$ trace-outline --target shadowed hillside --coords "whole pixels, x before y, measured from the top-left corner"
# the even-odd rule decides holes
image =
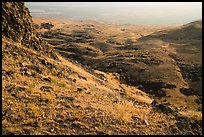
[[[184,78],[188,83],[190,87],[186,89],[185,88],[181,90],[183,94],[190,95],[197,95],[201,96],[202,94],[202,20],[200,21],[196,21],[182,26],[174,29],[157,32],[155,33],[139,39],[141,41],[146,41],[154,39],[159,39],[163,41],[170,43],[170,47],[174,48],[175,52],[170,54],[170,55],[176,62],[179,67]]]

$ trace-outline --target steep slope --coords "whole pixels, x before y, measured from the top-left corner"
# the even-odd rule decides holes
[[[152,99],[144,92],[134,87],[123,84],[121,84],[116,73],[105,73],[80,64],[68,59],[64,59],[38,34],[28,10],[23,3],[17,2],[2,2],[2,8],[3,12],[2,17],[2,134],[35,134],[39,135],[74,134],[201,134],[201,127],[202,121],[186,117],[180,114],[176,109],[163,104],[158,103]],[[186,128],[183,128],[184,124]]]

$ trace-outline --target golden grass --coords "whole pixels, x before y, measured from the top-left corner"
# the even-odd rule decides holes
[[[28,111],[28,113],[36,117],[41,115],[40,110],[40,108],[34,103],[29,103],[27,104],[26,104]],[[32,121],[31,119],[30,121]]]
[[[133,101],[129,100],[127,98],[141,102],[151,103],[152,99],[149,98],[147,94],[132,87],[124,84],[120,84],[119,80],[111,74],[98,71],[94,71],[97,73],[104,74],[108,80],[102,84],[96,77],[86,71],[81,67],[60,57],[61,62],[48,58],[43,55],[41,57],[56,65],[60,68],[67,67],[72,69],[75,73],[71,74],[70,78],[76,79],[77,83],[74,83],[68,79],[60,78],[56,76],[59,70],[54,69],[50,70],[45,67],[45,73],[39,76],[46,77],[51,77],[51,83],[46,83],[49,87],[50,86],[55,90],[52,92],[44,92],[39,89],[45,82],[37,78],[22,76],[19,74],[15,74],[11,83],[7,78],[2,85],[3,87],[10,83],[23,86],[21,83],[22,81],[27,82],[28,86],[25,86],[29,92],[23,93],[19,93],[20,97],[22,97],[20,102],[17,97],[13,97],[7,92],[2,93],[4,100],[3,111],[10,108],[15,112],[11,115],[16,119],[21,119],[23,120],[15,125],[5,120],[2,121],[2,125],[10,132],[23,132],[22,129],[26,129],[25,127],[22,128],[22,124],[31,124],[38,121],[40,126],[35,130],[42,134],[54,134],[47,131],[51,128],[61,129],[62,133],[65,131],[69,133],[73,133],[70,127],[73,122],[69,121],[66,128],[61,127],[56,119],[56,114],[64,118],[57,118],[64,121],[70,113],[73,113],[73,119],[78,120],[78,124],[88,128],[89,124],[79,121],[86,116],[86,112],[84,108],[88,107],[102,110],[102,116],[101,120],[105,119],[108,116],[115,118],[123,123],[127,123],[131,121],[131,116],[136,115],[143,120],[147,119],[151,125],[150,127],[137,125],[140,129],[149,131],[158,129],[155,127],[160,120],[165,124],[173,124],[167,121],[167,117],[162,114],[157,113],[153,114],[150,114],[151,107],[147,108],[139,105],[134,105]],[[116,40],[125,40],[129,37],[124,37],[124,34],[118,33],[121,26],[115,28],[107,27],[107,32],[104,36],[99,38],[99,41],[103,41],[107,38],[117,33],[118,37]],[[14,64],[27,58],[26,57],[14,59],[8,56],[3,61],[3,63],[9,63]],[[105,124],[99,123],[96,129],[98,133],[105,133],[107,132]],[[195,114],[195,111],[189,111],[187,112],[182,112],[184,115],[202,118],[201,112]],[[72,96],[75,100],[73,102],[69,101],[59,100],[56,97],[57,94],[66,97]],[[125,133],[128,133],[128,125],[121,125],[118,122],[116,127]],[[114,90],[115,88],[120,89],[125,89],[127,96],[126,98],[121,96],[118,92]],[[8,70],[19,70],[19,68],[3,64],[3,69]],[[137,32],[143,31],[144,28],[136,27],[130,27],[127,29]],[[169,100],[179,104],[184,99],[182,95],[179,95],[178,99]],[[84,88],[88,89],[86,91],[81,93],[75,92],[78,87]],[[87,78],[87,81],[78,79],[77,73]],[[126,31],[127,35],[133,38],[138,38],[131,32]],[[149,34],[158,29],[153,29],[144,31],[144,34]],[[95,115],[91,110],[88,115],[90,118]],[[39,98],[43,100],[42,102],[33,102]],[[165,44],[160,41],[152,41],[158,44]],[[28,114],[24,114],[23,110],[27,110]],[[98,29],[100,30],[106,30],[104,27]],[[83,47],[90,46],[85,44],[84,43]],[[6,48],[5,43],[2,48]],[[31,51],[25,48],[24,49],[29,52]],[[36,52],[31,52],[37,56]],[[26,127],[30,130],[32,127]],[[118,102],[114,103],[117,98]],[[43,101],[48,100],[48,102],[43,102]],[[192,96],[191,101],[194,100]],[[175,94],[174,91],[171,95]],[[184,102],[183,105],[187,105]],[[46,125],[48,123],[51,125]]]
[[[46,93],[41,94],[41,96],[43,99],[54,100],[56,97],[52,94],[48,92],[44,92]]]

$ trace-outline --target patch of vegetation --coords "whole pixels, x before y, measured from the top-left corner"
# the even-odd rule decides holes
[[[35,117],[40,116],[41,115],[40,110],[40,108],[34,103],[29,103],[26,105],[28,110],[27,109],[27,113]]]
[[[55,96],[48,92],[44,92],[46,93],[42,94],[42,98],[45,99],[51,100],[55,99]]]
[[[53,83],[60,87],[66,87],[66,82],[62,80],[57,79],[59,78],[53,77],[51,79],[52,83]]]
[[[202,107],[198,107],[198,111],[201,111],[202,113]]]
[[[198,104],[202,104],[202,97],[195,99],[195,102]]]
[[[27,90],[30,92],[32,92],[33,91],[35,86],[32,84],[29,85]]]
[[[123,120],[125,116],[126,113],[123,111],[121,111],[118,117],[119,120]]]
[[[64,81],[60,81],[59,83],[58,81],[58,86],[62,87],[66,87],[66,82]]]

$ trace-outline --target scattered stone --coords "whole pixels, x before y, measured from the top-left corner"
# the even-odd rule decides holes
[[[44,65],[47,65],[47,63],[44,59],[42,61],[41,59],[41,63]]]
[[[6,86],[5,87],[4,89],[11,92],[15,89],[16,86],[12,84],[10,84]]]
[[[144,121],[147,126],[149,126],[149,122],[145,119]]]
[[[25,67],[20,69],[20,74],[25,75],[27,73],[28,69],[29,68]]]
[[[27,91],[27,89],[23,87],[17,86],[12,84],[8,84],[10,85],[5,86],[4,90],[6,90],[10,92],[18,92],[16,93],[21,92]]]
[[[67,78],[69,76],[65,74],[67,73],[63,70],[60,70],[56,75],[57,76],[60,78]]]
[[[48,86],[42,86],[40,89],[40,90],[50,92],[54,90],[52,87]]]
[[[4,77],[10,76],[14,76],[12,75],[16,73],[16,71],[15,70],[5,71],[7,70],[2,70],[2,76],[6,76]]]
[[[124,92],[120,92],[121,97],[122,96],[125,96],[127,94]]]
[[[16,91],[21,92],[28,90],[27,89],[23,87],[16,87]]]
[[[115,103],[117,104],[119,101],[120,100],[116,99],[112,102]]]
[[[199,121],[191,118],[183,117],[185,116],[179,116],[181,117],[177,117],[177,120],[176,125],[180,131],[182,131],[186,133],[188,132],[186,131],[189,131],[193,134],[201,134],[202,132],[202,120]]]
[[[75,83],[76,83],[76,79],[71,80]]]
[[[49,131],[54,132],[54,128],[53,128]]]
[[[91,92],[89,91],[84,92],[87,94],[91,94]]]
[[[13,54],[17,56],[18,55],[20,54],[16,52],[13,52]]]
[[[140,120],[140,118],[135,115],[134,114],[131,118],[134,120]]]
[[[19,63],[20,67],[25,67],[29,64],[25,62],[21,62]]]
[[[111,38],[109,39],[105,42],[112,44],[116,44],[117,42],[117,41]]]
[[[32,73],[30,71],[26,71],[25,74],[31,76],[32,76]]]
[[[78,74],[78,77],[83,79],[86,80],[87,80],[86,77],[82,76],[83,75]]]
[[[123,89],[122,88],[119,92],[121,96],[125,96],[126,95],[126,91]]]
[[[42,74],[44,69],[36,65],[31,65],[27,67],[29,67],[29,68],[34,70],[38,73],[41,73]]]
[[[106,76],[105,78],[104,74],[97,74],[99,77],[100,78],[105,81],[107,81]]]
[[[34,26],[37,30],[38,29],[41,27],[37,24],[34,24]]]
[[[146,124],[145,121],[134,115],[130,118],[132,118],[134,122],[134,127],[139,125],[143,125]]]
[[[96,127],[95,128],[98,136],[99,135],[106,135],[106,133],[105,132],[101,130]]]
[[[72,124],[73,127],[81,128],[82,129],[87,128],[88,129],[87,125],[86,125],[83,123],[79,121],[74,121]]]
[[[57,99],[68,101],[73,101],[74,99],[74,97],[69,97],[61,96],[57,96]]]
[[[84,90],[81,88],[77,88],[77,92],[82,92]]]
[[[169,131],[174,135],[179,132],[178,128],[175,126],[171,125],[170,127],[169,125]]]
[[[153,100],[151,104],[153,106],[158,106],[160,104],[155,100]]]
[[[51,82],[51,78],[49,77],[47,78],[43,78],[43,80],[47,82]]]
[[[166,105],[158,103],[158,102],[154,100],[151,104],[154,108],[153,109],[154,111],[166,114],[166,115],[171,114],[175,116],[179,115],[178,110],[172,108]]]
[[[145,90],[143,86],[141,85],[140,84],[137,88],[140,90],[144,91]]]
[[[41,60],[41,63],[47,67],[48,68],[52,69],[57,68],[56,66],[51,63],[46,61],[47,60]]]

